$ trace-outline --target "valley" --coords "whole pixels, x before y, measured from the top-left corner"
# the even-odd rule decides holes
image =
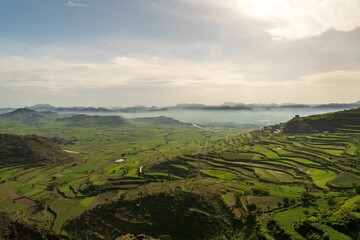
[[[302,118],[301,122],[310,121],[307,126],[313,126],[310,133],[296,133],[293,121],[300,121],[295,118],[287,123],[270,126],[259,129],[225,128],[220,131],[211,131],[165,117],[128,119],[116,116],[101,116],[77,115],[59,118],[52,114],[23,109],[0,116],[1,142],[1,152],[9,152],[17,143],[6,144],[8,138],[31,138],[26,135],[35,135],[57,146],[63,150],[61,154],[48,156],[45,152],[55,152],[48,146],[39,150],[49,160],[45,163],[34,157],[34,144],[29,144],[17,153],[25,152],[30,156],[20,154],[13,159],[0,158],[0,210],[12,219],[43,233],[44,240],[47,233],[61,239],[114,239],[120,236],[145,234],[154,238],[191,239],[307,239],[355,239],[359,236],[360,186],[359,149],[360,145],[359,124],[359,109],[320,116],[324,124],[330,120],[331,132],[311,124],[312,117]],[[342,119],[345,113],[349,121],[336,128],[333,119]],[[68,156],[68,160],[61,160],[61,155]]]

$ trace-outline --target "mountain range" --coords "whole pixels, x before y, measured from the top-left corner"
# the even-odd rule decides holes
[[[193,110],[216,111],[225,111],[257,110],[288,109],[327,109],[342,110],[360,107],[360,101],[352,103],[340,103],[318,104],[303,104],[291,103],[275,104],[277,103],[263,104],[259,103],[247,104],[231,102],[226,102],[219,105],[209,105],[193,103],[187,104],[187,103],[164,107],[152,106],[150,107],[139,105],[128,107],[114,107],[110,108],[100,107],[94,107],[90,106],[86,107],[81,106],[65,107],[56,107],[49,104],[36,104],[25,108],[42,112],[47,111],[62,113],[94,113],[98,112],[101,113],[122,112],[126,113],[147,112],[165,111],[174,110]],[[10,108],[0,108],[0,113],[10,112],[16,110],[16,108]]]

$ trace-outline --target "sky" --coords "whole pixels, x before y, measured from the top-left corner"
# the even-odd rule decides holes
[[[360,99],[360,0],[123,0],[0,0],[0,107],[17,107],[39,103],[47,103],[57,106],[102,106],[106,107],[142,105],[168,106],[183,103],[220,104],[224,102],[255,103],[311,103],[356,102]]]

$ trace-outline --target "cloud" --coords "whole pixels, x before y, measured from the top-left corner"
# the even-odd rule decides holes
[[[356,88],[360,88],[360,71],[342,71],[338,70],[340,71],[335,71],[325,72],[308,75],[301,77],[301,80],[303,80],[309,84],[326,87],[339,87],[343,88],[345,87]]]
[[[67,0],[67,6],[72,7],[86,7],[89,5],[82,4],[77,2],[82,1],[80,0]]]
[[[79,93],[78,99],[87,99],[86,92],[101,92],[105,96],[116,96],[116,89],[126,95],[131,104],[143,104],[144,99],[140,96],[147,94],[158,101],[149,100],[149,104],[162,104],[188,101],[210,103],[214,104],[225,101],[254,102],[302,102],[307,103],[337,101],[352,101],[357,98],[360,90],[360,71],[348,71],[342,70],[316,73],[282,81],[272,80],[271,76],[263,80],[253,81],[253,76],[251,72],[242,71],[238,64],[220,61],[192,61],[169,58],[147,56],[143,55],[114,57],[111,61],[100,63],[81,61],[68,61],[49,58],[7,57],[0,58],[0,84],[2,91],[15,92],[20,96],[30,93],[40,96],[53,93],[55,97],[59,96]]]
[[[188,88],[194,87],[212,88],[232,86],[241,84],[244,80],[244,76],[236,70],[233,66],[217,62],[201,62],[195,63],[181,60],[160,58],[144,56],[132,57],[134,56],[120,56],[115,58],[111,62],[101,63],[75,62],[64,61],[52,59],[33,59],[21,57],[7,57],[0,59],[0,85],[15,88],[39,88],[49,90],[60,90],[76,88],[95,88],[130,85],[137,86],[157,85]]]
[[[239,6],[250,16],[261,19],[270,23],[272,27],[266,30],[275,40],[296,40],[318,36],[330,30],[334,30],[346,32],[353,31],[360,26],[360,0],[272,0],[238,0]]]
[[[116,86],[143,86],[158,85],[175,87],[207,89],[250,88],[282,87],[286,88],[299,87],[313,87],[360,86],[360,71],[347,71],[341,70],[316,73],[302,76],[298,78],[290,78],[284,81],[272,80],[272,76],[254,81],[254,73],[248,72],[240,66],[230,62],[216,61],[193,61],[142,55],[144,56],[118,56],[107,62],[101,63],[78,61],[69,61],[46,58],[4,57],[0,58],[0,85],[17,88],[24,88],[33,87],[51,90],[58,90],[78,88],[98,88]]]
[[[233,19],[237,16],[245,15],[265,22],[269,27],[263,30],[271,35],[272,39],[277,40],[296,40],[310,38],[318,36],[330,30],[334,30],[342,32],[349,32],[354,30],[360,26],[360,0],[225,0],[221,1],[215,0],[179,0],[194,6],[201,6],[211,8],[224,9],[231,10],[232,14],[227,14],[227,19]]]

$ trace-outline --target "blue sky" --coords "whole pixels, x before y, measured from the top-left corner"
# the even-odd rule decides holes
[[[360,0],[222,0],[60,0],[0,0],[0,106],[21,106],[39,103],[48,103],[59,106],[85,105],[104,106],[155,105],[169,105],[186,102],[196,102],[210,104],[220,104],[224,102],[301,102],[305,103],[350,102],[359,100],[360,80]]]

